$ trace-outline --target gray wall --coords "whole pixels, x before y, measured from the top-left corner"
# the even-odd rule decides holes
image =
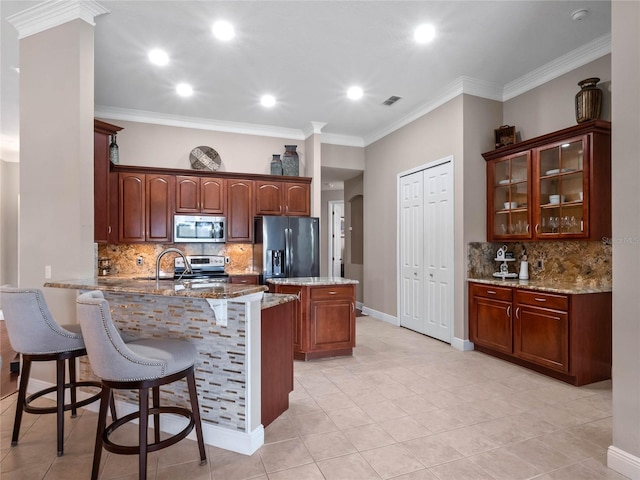
[[[0,223],[0,285],[8,284],[17,285],[18,279],[18,259],[17,255],[18,241],[18,213],[19,191],[19,163],[0,161],[0,216],[2,220]]]
[[[321,206],[322,204],[320,222],[320,276],[328,276],[328,261],[329,241],[328,236],[329,228],[328,224],[330,217],[329,201],[344,201],[344,190],[322,190],[321,197]]]
[[[359,303],[363,301],[363,293],[365,282],[363,273],[364,269],[363,261],[364,251],[363,227],[364,223],[363,212],[363,173],[344,182],[345,214],[345,277],[360,281],[356,288],[356,299]],[[356,199],[357,205],[354,209],[353,200]]]
[[[640,478],[640,297],[638,293],[638,273],[640,269],[640,171],[640,96],[638,92],[640,81],[640,2],[613,1],[612,6],[612,75],[615,94],[612,107],[613,136],[612,147],[613,190],[612,194],[613,208],[613,340],[613,447],[633,457],[627,460],[627,464],[635,464],[635,469],[622,471],[632,478]],[[610,450],[609,465],[613,464]]]

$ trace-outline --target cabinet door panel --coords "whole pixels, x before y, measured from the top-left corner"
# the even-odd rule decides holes
[[[176,176],[176,212],[185,213],[194,213],[200,211],[199,205],[200,189],[200,177],[182,176]]]
[[[119,187],[119,242],[123,243],[134,242],[145,242],[145,174],[129,174],[119,173]]]
[[[252,197],[253,182],[244,180],[228,180],[227,187],[227,194],[228,198],[227,205],[227,242],[251,242],[253,238],[252,233],[253,228]]]
[[[225,214],[225,195],[224,180],[216,178],[207,178],[203,177],[201,180],[201,198],[200,205],[202,213],[219,214]]]
[[[283,186],[281,182],[273,182],[255,181],[255,197],[256,215],[279,215],[283,214],[282,204],[283,200]]]
[[[563,372],[569,372],[568,317],[568,313],[520,304],[516,304],[515,335],[514,353],[521,358]]]
[[[354,328],[353,310],[351,301],[344,299],[337,299],[333,301],[315,301],[310,303],[310,310],[309,315],[311,339],[311,350],[349,348],[353,347],[353,334]]]
[[[512,320],[511,302],[488,299],[480,297],[473,297],[472,310],[469,316],[472,336],[471,340],[475,343],[506,353],[512,353],[513,349]]]
[[[175,188],[174,177],[170,175],[147,175],[146,178],[146,241],[171,241],[172,237],[173,199],[173,192]]]
[[[287,182],[284,187],[284,198],[285,210],[283,213],[290,216],[310,216],[310,184],[300,184]]]

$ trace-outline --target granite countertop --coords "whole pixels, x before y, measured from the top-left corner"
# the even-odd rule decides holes
[[[348,279],[340,277],[297,277],[293,278],[275,278],[267,279],[267,283],[278,285],[309,286],[336,285],[342,285],[359,284],[357,280]]]
[[[490,278],[467,278],[469,282],[481,283],[499,286],[511,287],[553,293],[570,294],[587,294],[608,292],[612,292],[612,286],[610,282],[594,280],[585,280],[577,279],[573,281],[556,281],[548,279],[542,280],[529,279],[529,280]]]
[[[230,276],[259,276],[261,272],[257,272],[253,270],[225,270],[225,273],[229,275]]]
[[[263,285],[231,284],[223,283],[212,283],[194,280],[190,281],[156,280],[119,277],[98,277],[87,279],[77,279],[57,281],[49,281],[43,285],[46,287],[63,288],[83,290],[98,290],[114,292],[170,296],[176,296],[217,299],[227,299],[240,297],[246,295],[267,291],[267,287]]]
[[[261,307],[262,310],[277,306],[278,305],[299,299],[296,295],[290,294],[285,294],[265,293],[262,298]]]

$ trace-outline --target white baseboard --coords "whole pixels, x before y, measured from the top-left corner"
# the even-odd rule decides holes
[[[613,470],[631,479],[637,480],[640,479],[640,458],[614,446],[609,446],[607,454],[607,466]]]
[[[453,337],[451,344],[452,347],[460,351],[469,351],[474,350],[474,345],[471,341],[458,338],[459,337]]]
[[[372,317],[386,322],[391,324],[395,326],[400,326],[399,320],[395,316],[389,315],[385,313],[377,311],[362,305],[361,309],[363,313],[364,313]]]
[[[203,421],[202,425],[205,444],[247,455],[251,455],[264,444],[264,427],[261,425],[252,432],[246,433],[217,426]],[[180,432],[186,424],[185,418],[179,415],[163,414],[160,428],[164,432],[174,434]],[[116,401],[116,407],[119,418],[138,410],[136,406],[122,401]],[[35,379],[29,379],[28,393],[30,393],[54,386],[50,383]],[[99,409],[99,402],[94,402],[82,408],[97,413]],[[87,392],[78,391],[78,399],[82,400],[90,396]],[[43,397],[56,401],[55,391]],[[196,441],[195,430],[186,438]],[[66,397],[70,396],[67,390]],[[65,402],[71,400],[67,397]]]

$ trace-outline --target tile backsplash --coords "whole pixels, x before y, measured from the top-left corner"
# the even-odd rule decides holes
[[[495,261],[496,250],[506,244],[508,252],[513,252],[515,261],[509,263],[509,271],[518,273],[520,269],[520,263],[524,254],[528,257],[530,278],[540,280],[575,281],[579,282],[584,281],[597,280],[601,283],[610,283],[612,278],[612,246],[599,241],[546,241],[542,242],[510,242],[505,244],[500,242],[473,242],[468,245],[468,278],[484,278],[491,277],[493,273],[499,270],[500,262]],[[538,266],[538,261],[542,261],[542,267]]]
[[[236,273],[251,272],[253,268],[253,260],[252,256],[253,244],[224,244],[202,243],[153,244],[141,243],[139,244],[100,244],[97,251],[98,259],[109,258],[111,265],[109,276],[139,277],[154,276],[157,255],[167,248],[176,247],[188,255],[222,255],[230,258],[230,263],[225,266],[226,272]],[[161,272],[166,275],[171,275],[173,271],[173,260],[176,254],[167,254],[161,261]],[[143,265],[137,265],[137,260],[141,256]]]

